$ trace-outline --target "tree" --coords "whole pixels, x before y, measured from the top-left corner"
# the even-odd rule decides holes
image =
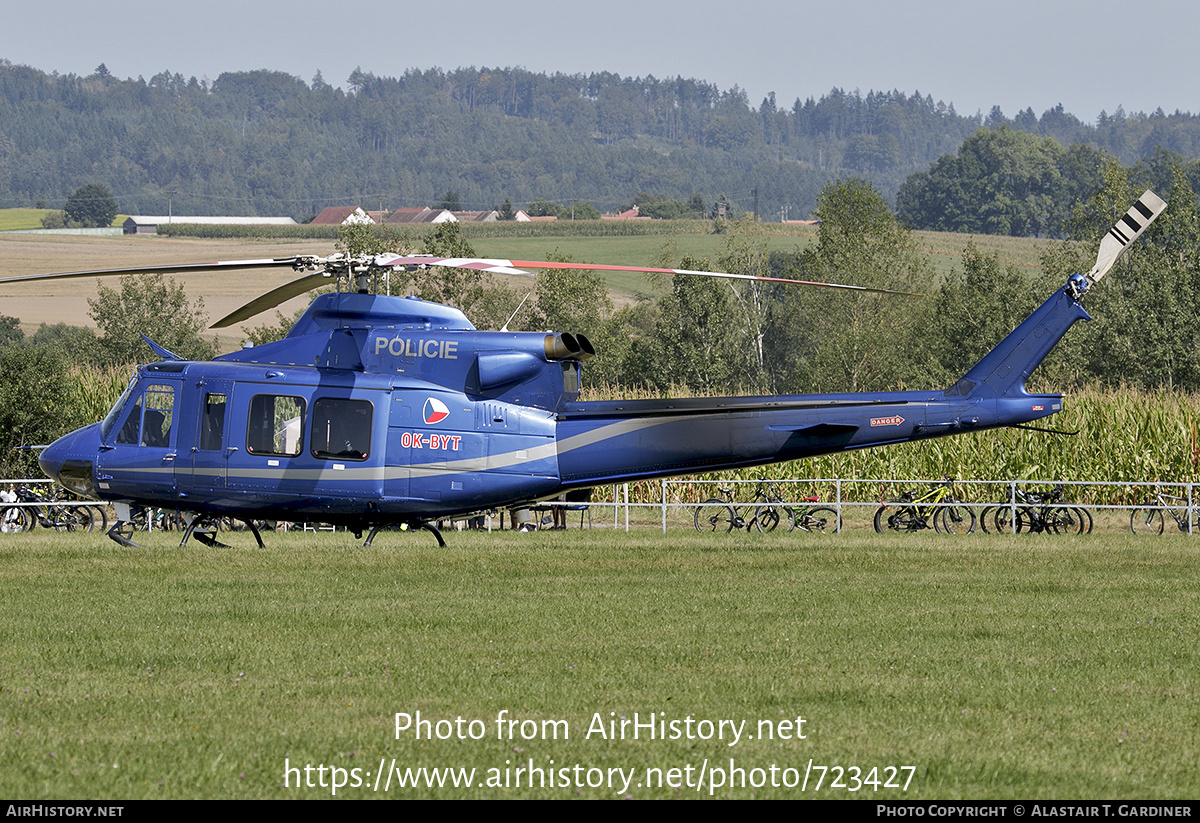
[[[447,190],[441,197],[436,205],[437,208],[455,212],[464,210],[458,193],[454,190]]]
[[[922,325],[923,307],[907,297],[869,293],[848,293],[837,290],[795,288],[779,291],[773,305],[774,318],[767,331],[768,362],[774,365],[776,385],[792,391],[858,391],[894,389],[913,380],[928,379],[929,365],[914,358],[913,335]],[[823,191],[815,215],[821,221],[817,244],[788,259],[784,277],[920,293],[926,292],[932,279],[928,259],[919,252],[911,235],[897,220],[880,193],[865,180],[831,182]]]
[[[96,183],[83,185],[68,197],[63,210],[70,225],[85,227],[109,227],[119,211],[116,201],[106,186]]]
[[[69,325],[65,323],[49,324],[43,323],[26,341],[31,345],[57,345],[69,352],[74,363],[95,366],[101,365],[103,360],[95,331],[87,327]]]
[[[898,216],[912,228],[1025,236],[1056,236],[1062,233],[1062,225],[1076,199],[1099,185],[1100,152],[1078,144],[1069,151],[1051,137],[1036,137],[1004,126],[994,129],[981,129],[963,143],[956,154],[942,156],[928,172],[911,175],[900,188],[896,198]]]
[[[141,338],[143,334],[168,350],[187,359],[201,360],[213,357],[217,353],[216,337],[209,341],[201,339],[200,334],[208,324],[202,297],[193,304],[188,301],[182,287],[160,275],[133,275],[121,278],[119,290],[99,284],[96,299],[88,299],[90,315],[100,331],[99,342],[105,362],[114,364],[144,362],[150,357],[156,357]]]
[[[673,276],[671,292],[660,300],[656,330],[657,384],[659,388],[682,384],[696,392],[707,394],[725,394],[738,389],[748,361],[746,349],[741,345],[738,309],[729,283],[716,278],[677,274]],[[708,261],[684,257],[680,268],[695,270],[710,269]]]
[[[971,240],[964,249],[962,271],[953,271],[943,282],[934,295],[923,348],[932,354],[941,373],[933,375],[947,385],[962,375],[1030,314],[1045,296],[1034,285],[1031,278],[1012,266],[1002,267],[997,253],[990,255],[982,253]]]
[[[737,284],[728,283],[738,308],[733,318],[739,333],[737,345],[747,353],[738,389],[745,391],[766,391],[770,388],[765,359],[765,338],[771,320],[768,312],[769,299],[774,290],[771,286],[757,281],[749,281]],[[762,224],[751,218],[742,218],[728,224],[723,250],[717,261],[719,271],[755,276],[769,276],[769,261]]]
[[[1077,325],[1044,366],[1059,386],[1100,380],[1109,384],[1131,384],[1150,390],[1171,386],[1192,391],[1200,390],[1200,333],[1195,320],[1200,311],[1200,206],[1182,167],[1175,166],[1170,190],[1159,192],[1171,205],[1119,260],[1113,270],[1089,293],[1087,307],[1096,322]],[[1077,209],[1073,226],[1082,243],[1050,250],[1042,264],[1056,286],[1070,274],[1088,270],[1095,260],[1096,248],[1102,236],[1126,211],[1142,189],[1120,165],[1110,164],[1105,171],[1105,186]]]
[[[555,202],[542,199],[534,199],[529,202],[526,208],[526,213],[530,216],[551,216],[560,217],[564,211],[564,206]]]
[[[0,374],[5,375],[0,382],[0,470],[7,476],[39,476],[35,451],[14,451],[21,447],[48,443],[65,433],[72,391],[71,382],[65,378],[70,368],[70,362],[64,350],[57,346],[43,345],[34,346],[12,343],[0,348]]]
[[[24,339],[24,333],[19,327],[20,318],[4,315],[0,315],[0,347],[6,346],[12,343],[18,343]]]

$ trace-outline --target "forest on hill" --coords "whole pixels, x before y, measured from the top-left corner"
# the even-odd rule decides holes
[[[274,71],[229,72],[211,82],[164,71],[148,79],[116,79],[101,64],[91,76],[61,75],[0,60],[0,207],[57,207],[83,183],[101,182],[114,193],[124,213],[290,215],[303,220],[329,205],[361,204],[370,208],[431,205],[452,191],[464,208],[492,208],[507,199],[518,206],[538,200],[586,202],[608,211],[633,203],[639,195],[712,202],[723,193],[740,213],[756,208],[763,219],[809,218],[827,181],[850,178],[867,180],[891,202],[911,175],[925,173],[981,130],[1010,130],[1072,148],[1071,163],[1097,171],[1104,154],[1129,167],[1163,150],[1182,160],[1200,155],[1200,117],[1186,113],[1102,113],[1094,126],[1057,107],[1037,116],[1033,111],[962,114],[929,94],[832,89],[818,99],[779,101],[771,93],[756,106],[739,87],[723,90],[697,79],[537,73],[518,68],[413,69],[393,78],[355,71],[342,90],[315,76],[311,82]]]

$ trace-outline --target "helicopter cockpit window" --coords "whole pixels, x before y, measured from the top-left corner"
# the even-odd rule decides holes
[[[310,449],[313,456],[320,459],[366,460],[370,452],[373,407],[369,401],[332,398],[322,398],[314,401],[313,424]]]
[[[258,455],[281,456],[295,456],[300,453],[305,405],[304,398],[292,396],[256,395],[251,399],[247,435],[247,452]]]
[[[142,415],[142,396],[139,395],[132,409],[117,436],[117,444],[138,445]]]
[[[136,374],[131,379],[119,398],[114,404],[101,423],[101,439],[107,441],[108,436],[120,413],[131,396],[137,380]],[[135,430],[140,420],[140,410],[136,417],[131,413],[130,418],[135,420],[134,426]],[[129,442],[136,443],[137,438],[136,431]]]
[[[171,428],[173,421],[174,389],[171,385],[152,384],[147,386],[144,393],[139,395],[117,435],[116,443],[126,445],[138,445],[157,448],[166,448],[170,446]]]

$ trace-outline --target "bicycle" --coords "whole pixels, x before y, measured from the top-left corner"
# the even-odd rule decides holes
[[[1170,515],[1180,532],[1185,534],[1191,531],[1200,531],[1200,514],[1194,522],[1190,520],[1191,509],[1186,498],[1166,495],[1156,491],[1154,503],[1148,503],[1134,510],[1131,514],[1130,522],[1131,530],[1135,535],[1155,534],[1160,535],[1164,533],[1165,521],[1164,512]]]
[[[11,492],[5,493],[3,502],[36,505],[12,506],[0,512],[0,533],[11,534],[23,531],[30,531],[37,526],[60,531],[91,531],[98,522],[107,525],[107,515],[98,507],[83,505],[54,505],[71,499],[63,489],[52,494],[24,485],[19,485]]]
[[[757,528],[761,533],[771,533],[782,523],[786,523],[788,532],[796,528],[797,522],[793,510],[783,504],[783,500],[774,486],[759,480],[754,500],[746,509],[746,514],[753,506],[753,516],[748,520],[742,516],[742,509],[733,505],[733,487],[719,487],[722,498],[708,498],[694,511],[694,527],[700,533],[731,532],[734,528],[745,529]]]
[[[0,534],[13,534],[25,531],[28,526],[28,518],[22,507],[10,506],[0,509]],[[12,491],[2,490],[0,494],[0,503],[9,504],[18,502],[18,496]]]
[[[981,514],[984,531],[988,531],[987,524],[990,520],[998,533],[1088,534],[1092,530],[1093,522],[1090,512],[1085,508],[1064,503],[1065,497],[1065,484],[1060,484],[1048,492],[1037,492],[1015,489],[1016,513],[1015,529],[1012,518],[1014,508],[1011,504],[985,508]]]
[[[843,525],[837,511],[830,507],[811,507],[807,505],[792,510],[795,528],[800,531],[821,533],[834,532],[840,532]],[[819,498],[815,495],[803,498],[803,502],[807,504],[818,502]]]
[[[885,529],[909,533],[931,528],[940,533],[964,535],[972,533],[975,529],[976,519],[974,512],[954,495],[953,478],[947,478],[940,482],[932,484],[927,492],[905,491],[898,500],[882,501],[874,517],[874,528],[877,533],[885,533]]]

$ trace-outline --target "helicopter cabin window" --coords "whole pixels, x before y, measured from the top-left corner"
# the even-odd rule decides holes
[[[314,402],[311,444],[311,456],[321,459],[366,460],[370,452],[373,407],[369,401],[334,398],[321,398]]]
[[[174,389],[171,385],[152,384],[147,386],[143,395],[139,396],[117,436],[117,443],[129,445],[139,444],[146,447],[159,448],[169,448],[173,423]]]
[[[300,452],[305,405],[304,398],[292,396],[256,395],[251,399],[247,432],[247,451],[252,454],[268,456],[297,456]]]
[[[225,418],[226,400],[226,395],[222,393],[206,393],[201,411],[201,420],[199,450],[214,451],[221,449]]]

